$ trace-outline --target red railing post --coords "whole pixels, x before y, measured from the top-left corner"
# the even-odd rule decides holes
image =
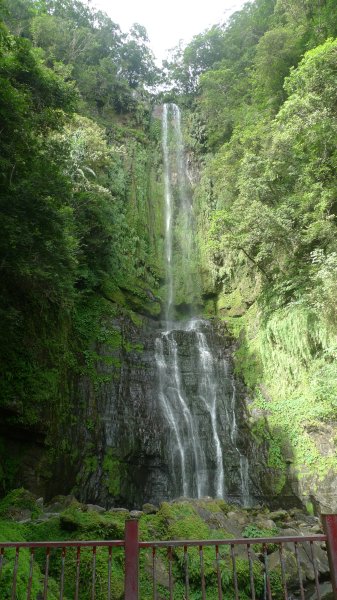
[[[327,542],[326,542],[329,561],[331,580],[333,592],[334,599],[337,600],[337,514],[323,514],[322,517],[323,526],[325,534],[327,538]]]
[[[125,523],[125,600],[138,600],[139,596],[139,547],[138,524],[138,520],[127,520]]]

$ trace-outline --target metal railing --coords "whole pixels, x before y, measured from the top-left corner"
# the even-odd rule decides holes
[[[235,600],[248,596],[253,600],[287,600],[294,596],[303,600],[307,599],[302,569],[303,551],[312,569],[311,579],[314,592],[310,596],[321,600],[320,585],[320,561],[319,550],[324,543],[328,552],[332,588],[335,600],[337,600],[337,515],[323,515],[324,535],[202,540],[139,541],[138,520],[125,521],[125,540],[103,541],[15,542],[0,542],[0,597],[13,600],[47,600],[50,595],[63,600],[70,598],[77,600],[111,600],[124,595],[125,600],[137,600],[142,597],[157,600],[164,598],[189,600],[198,589],[198,597],[205,600],[209,597],[221,599],[231,597]],[[116,590],[116,576],[124,578],[124,590]]]
[[[42,575],[43,580],[42,591],[40,586],[38,597],[39,599],[47,600],[51,575],[53,576],[56,570],[59,575],[58,582],[58,594],[60,600],[66,598],[64,593],[66,569],[68,565],[72,571],[74,598],[78,600],[82,599],[80,585],[88,587],[88,570],[90,571],[91,598],[94,600],[96,595],[96,563],[98,550],[104,550],[106,554],[106,598],[110,600],[112,596],[112,589],[111,585],[113,549],[124,548],[125,544],[124,540],[116,540],[112,541],[85,541],[29,542],[0,542],[0,596],[2,600],[1,592],[13,600],[36,600],[37,596],[34,590],[34,574],[40,580]],[[84,566],[85,576],[81,581],[81,563],[85,553],[85,562]],[[12,571],[11,583],[9,583],[9,572],[6,573],[6,567],[10,567]],[[7,586],[2,590],[3,576],[6,580]],[[44,556],[37,557],[38,551],[44,551]],[[20,554],[23,560],[24,564],[20,565]],[[43,569],[40,568],[41,563],[45,563]],[[90,565],[88,569],[88,557]]]
[[[252,540],[245,538],[226,540],[199,541],[151,542],[139,542],[139,548],[151,548],[153,561],[152,569],[153,595],[154,599],[158,597],[156,574],[156,560],[157,550],[161,548],[167,548],[167,558],[169,566],[169,598],[173,600],[174,594],[172,572],[172,558],[174,549],[181,548],[183,552],[183,559],[185,575],[184,598],[188,599],[190,595],[189,558],[189,549],[194,548],[198,550],[200,565],[200,586],[202,600],[206,600],[206,581],[204,563],[204,550],[211,547],[214,551],[215,577],[218,599],[222,600],[224,594],[222,579],[222,567],[229,566],[231,571],[231,576],[227,585],[228,591],[232,592],[236,600],[240,598],[240,585],[237,568],[237,562],[242,556],[237,550],[239,546],[245,549],[249,567],[250,597],[254,600],[262,595],[257,593],[254,574],[254,563],[253,554],[255,549],[261,547],[261,552],[256,552],[260,555],[258,559],[263,575],[263,588],[262,597],[271,600],[273,596],[273,587],[268,566],[269,548],[277,546],[279,555],[280,577],[284,598],[288,599],[287,575],[284,546],[286,544],[292,544],[297,567],[298,585],[301,600],[305,600],[302,571],[299,556],[299,547],[305,543],[309,543],[315,582],[315,587],[318,600],[320,600],[318,570],[314,553],[314,543],[327,541],[324,535],[318,536],[291,537],[277,538],[256,538]],[[208,580],[208,585],[212,584]]]

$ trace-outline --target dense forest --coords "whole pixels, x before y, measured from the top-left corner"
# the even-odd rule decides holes
[[[233,15],[225,25],[215,25],[197,36],[184,48],[179,46],[160,71],[155,64],[144,27],[136,23],[126,34],[106,15],[77,0],[1,0],[0,58],[1,162],[1,296],[0,489],[3,494],[22,481],[20,466],[22,448],[39,439],[48,452],[33,457],[40,475],[49,480],[60,454],[84,466],[84,479],[97,467],[95,431],[98,407],[97,392],[110,376],[104,367],[121,365],[113,352],[122,346],[127,353],[132,345],[112,323],[121,318],[140,326],[143,318],[159,319],[166,293],[163,248],[161,125],[156,112],[160,103],[174,101],[182,107],[185,144],[194,188],[193,204],[197,241],[194,259],[200,278],[198,301],[200,314],[223,321],[236,342],[235,369],[249,393],[253,434],[269,448],[268,466],[273,469],[275,490],[282,491],[289,467],[296,476],[299,493],[310,504],[308,488],[315,494],[324,479],[325,490],[322,501],[327,502],[336,486],[336,319],[337,267],[336,217],[337,49],[337,6],[334,0],[254,0]],[[78,385],[85,377],[91,386],[90,405],[79,415]],[[116,487],[118,465],[110,453],[103,462],[111,493]],[[69,441],[80,428],[87,445],[81,457]],[[181,298],[181,313],[189,299]],[[100,354],[102,345],[112,353]]]

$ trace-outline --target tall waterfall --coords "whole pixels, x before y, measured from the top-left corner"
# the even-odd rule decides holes
[[[183,271],[185,289],[193,299],[193,276],[191,265],[193,250],[193,214],[186,171],[180,109],[174,104],[165,104],[163,108],[162,133],[165,198],[165,259],[167,294],[164,327],[155,344],[155,355],[158,377],[159,407],[165,419],[165,438],[166,457],[173,494],[194,497],[211,496],[223,498],[231,495],[228,488],[225,467],[227,458],[224,453],[224,449],[234,457],[232,462],[237,470],[238,493],[243,504],[248,505],[250,501],[249,484],[249,461],[238,449],[238,428],[236,415],[237,407],[235,382],[230,370],[228,359],[224,357],[220,346],[215,343],[213,327],[206,321],[194,316],[183,322],[175,320],[175,305],[180,291],[176,276],[177,266]]]
[[[164,171],[165,206],[165,257],[166,277],[168,290],[167,294],[166,309],[166,320],[169,321],[171,316],[171,311],[173,299],[173,281],[172,258],[172,213],[173,209],[172,196],[170,177],[169,148],[168,137],[169,124],[168,119],[168,106],[166,103],[163,108],[162,136]]]

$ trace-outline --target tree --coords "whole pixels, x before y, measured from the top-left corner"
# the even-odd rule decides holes
[[[158,70],[155,66],[153,53],[148,46],[148,38],[145,28],[136,23],[131,28],[128,34],[121,50],[121,55],[122,63],[121,74],[127,81],[131,89],[137,89],[141,84],[149,86],[153,85],[157,82]]]

